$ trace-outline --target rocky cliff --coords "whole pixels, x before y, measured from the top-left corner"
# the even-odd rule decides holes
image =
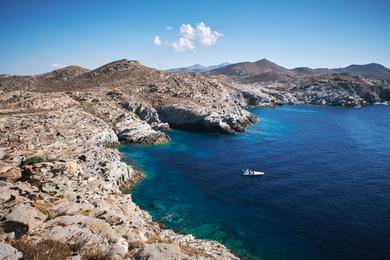
[[[132,202],[130,194],[123,194],[120,188],[127,188],[141,178],[142,174],[122,162],[119,152],[114,147],[122,140],[129,142],[159,144],[168,141],[167,135],[155,129],[147,122],[139,118],[135,112],[123,106],[123,100],[115,93],[95,89],[95,91],[52,92],[48,93],[17,91],[2,93],[0,97],[0,215],[0,255],[6,259],[18,259],[23,256],[27,259],[230,259],[236,259],[224,246],[216,242],[196,239],[190,235],[181,235],[169,230],[165,230],[157,223],[153,222],[148,213],[140,209]],[[153,118],[153,110],[149,115]]]
[[[225,87],[236,91],[242,95],[245,104],[251,106],[272,106],[286,104],[294,104],[299,105],[304,104],[325,105],[348,106],[352,107],[363,106],[379,102],[390,101],[389,93],[390,91],[390,69],[378,64],[352,65],[345,68],[333,69],[311,69],[306,67],[302,67],[293,69],[287,69],[265,59],[254,62],[244,62],[233,64],[206,72],[206,76],[224,83]]]
[[[130,194],[123,194],[120,190],[127,189],[142,178],[142,174],[121,161],[119,152],[114,148],[121,142],[145,144],[162,144],[169,141],[169,137],[162,131],[171,127],[225,133],[243,132],[248,125],[255,122],[256,118],[243,108],[248,105],[259,106],[271,106],[283,104],[309,104],[359,106],[390,99],[390,87],[388,81],[370,79],[344,74],[312,74],[302,72],[298,75],[265,60],[243,66],[251,73],[243,73],[234,66],[224,70],[235,76],[213,74],[171,73],[148,68],[136,61],[120,60],[92,70],[72,66],[44,74],[32,76],[0,75],[0,253],[7,259],[19,259],[23,254],[26,259],[87,259],[91,258],[126,259],[236,259],[225,247],[216,242],[195,239],[190,235],[181,235],[162,228],[132,202]]]
[[[233,77],[222,75],[210,77],[224,83],[225,87],[236,91],[242,95],[245,104],[249,106],[271,106],[287,104],[300,105],[306,104],[357,107],[382,102],[390,101],[390,82],[386,80],[382,80],[366,78],[359,76],[354,76],[348,73],[338,73],[336,74],[314,74],[296,75],[289,78],[279,78],[275,80],[270,80],[258,79],[259,75],[241,78]]]
[[[229,90],[216,81],[210,80],[198,74],[184,74],[163,72],[146,67],[135,61],[121,60],[110,63],[91,71],[77,69],[73,66],[49,73],[35,76],[12,76],[0,78],[0,90],[6,91],[19,90],[42,92],[73,92],[94,93],[99,92],[102,96],[106,95],[120,103],[124,108],[137,114],[142,120],[146,120],[150,124],[158,124],[162,121],[178,128],[187,128],[230,133],[244,130],[246,126],[256,121],[255,117],[243,109]]]
[[[256,121],[255,117],[243,109],[232,92],[219,83],[208,79],[200,75],[167,73],[148,68],[135,61],[120,60],[90,71],[76,66],[69,67],[44,74],[32,76],[1,76],[0,81],[0,228],[0,255],[9,259],[17,259],[23,255],[27,259],[89,259],[93,258],[106,259],[237,259],[226,248],[217,242],[196,239],[190,235],[181,235],[162,228],[132,202],[130,194],[123,194],[120,190],[127,189],[142,178],[143,174],[122,162],[119,152],[114,148],[121,142],[145,144],[162,144],[169,141],[169,137],[161,131],[171,126],[227,133],[244,130],[247,125]]]

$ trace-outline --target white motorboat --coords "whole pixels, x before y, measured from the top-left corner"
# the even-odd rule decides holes
[[[256,176],[263,175],[266,173],[258,171],[256,171],[247,169],[243,169],[245,170],[242,170],[242,175],[245,176]]]

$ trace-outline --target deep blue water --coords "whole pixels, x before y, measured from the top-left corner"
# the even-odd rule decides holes
[[[253,126],[245,133],[230,136],[180,131],[167,131],[172,140],[169,144],[157,146],[133,145],[122,145],[119,150],[124,153],[124,160],[134,163],[148,175],[133,191],[134,201],[142,208],[150,212],[154,219],[179,232],[193,234],[199,238],[213,239],[222,242],[238,256],[250,259],[377,259],[390,258],[390,106],[376,105],[358,109],[331,107],[299,106],[285,106],[274,109],[255,109],[251,111],[261,118],[260,122]],[[243,167],[264,171],[266,175],[258,177],[241,177],[240,172]]]

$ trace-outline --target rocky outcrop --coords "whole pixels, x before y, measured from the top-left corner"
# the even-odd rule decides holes
[[[0,78],[0,196],[0,240],[4,249],[3,257],[19,257],[22,252],[27,257],[47,259],[49,254],[59,255],[64,258],[155,259],[165,258],[180,259],[237,259],[225,247],[216,242],[196,239],[190,235],[181,235],[169,230],[164,230],[132,202],[131,195],[124,195],[120,190],[127,190],[144,175],[121,161],[120,153],[113,148],[121,142],[145,144],[162,144],[169,141],[169,137],[159,130],[168,130],[169,126],[227,133],[242,131],[257,119],[242,108],[242,102],[237,102],[237,93],[212,80],[207,79],[201,75],[168,73],[148,68],[135,61],[120,60],[90,71],[74,66],[35,76],[5,76]]]
[[[121,154],[114,149],[121,141],[142,144],[162,144],[169,141],[169,137],[162,131],[170,127],[217,132],[228,134],[242,131],[257,120],[244,106],[273,106],[283,104],[307,104],[361,106],[389,99],[389,82],[374,80],[343,74],[302,74],[297,77],[266,61],[258,62],[256,66],[246,65],[246,70],[254,73],[246,76],[240,72],[234,77],[252,77],[250,82],[214,75],[211,79],[198,74],[164,72],[145,67],[136,61],[120,60],[90,71],[77,67],[71,67],[45,74],[33,76],[0,76],[0,255],[7,260],[38,254],[42,259],[48,258],[45,252],[61,252],[62,258],[157,259],[165,258],[180,259],[237,259],[219,242],[202,240],[163,229],[132,202],[131,195],[124,195],[120,190],[127,190],[142,178],[142,174],[121,161]],[[284,77],[267,77],[267,81],[258,81],[256,72],[271,73],[270,69],[279,71]],[[53,249],[39,251],[40,247]]]
[[[30,76],[17,76],[0,78],[0,90],[7,92],[14,90],[26,90],[40,92],[65,92],[80,96],[78,101],[95,108],[97,100],[110,98],[139,119],[146,122],[154,128],[167,128],[167,124],[186,128],[190,127],[203,130],[232,133],[236,131],[242,131],[248,123],[253,122],[254,116],[243,109],[233,94],[217,81],[210,80],[199,74],[184,73],[184,74],[160,71],[143,66],[137,61],[120,60],[105,65],[94,70],[83,72],[70,67],[63,71],[56,71],[42,75]],[[180,115],[167,114],[167,111],[177,111],[182,115],[187,119],[179,119]],[[83,101],[87,96],[92,94],[96,96],[87,103]],[[121,135],[124,139],[128,139],[127,130]],[[161,140],[154,132],[153,137]],[[72,76],[60,76],[64,74]],[[192,114],[195,118],[190,118]]]
[[[251,113],[244,111],[240,111],[243,113],[236,114],[234,113],[226,115],[216,112],[209,112],[208,110],[197,107],[182,107],[178,105],[173,105],[171,106],[166,106],[159,109],[159,113],[162,119],[169,122],[174,127],[196,130],[210,131],[224,133],[233,133],[237,131],[242,132],[250,123],[255,123],[257,119]]]
[[[289,91],[293,93],[297,98],[298,101],[305,104],[311,104],[345,106],[364,106],[378,102],[382,100],[380,95],[381,91],[384,86],[381,81],[365,79],[347,74],[331,74],[329,75],[322,75],[306,77],[303,77],[289,87]]]
[[[109,92],[101,91],[103,92],[76,92],[68,93],[71,97],[80,102],[80,104],[83,108],[104,121],[110,125],[118,137],[119,141],[124,142],[148,144],[162,144],[168,142],[169,140],[168,136],[161,132],[154,130],[151,125],[140,118],[132,111],[127,109],[120,100],[119,100]],[[160,124],[154,124],[154,126],[158,126]]]
[[[0,99],[0,259],[20,259],[23,255],[27,258],[46,259],[50,256],[65,259],[95,258],[104,259],[160,259],[161,257],[175,259],[237,259],[223,246],[217,242],[200,240],[188,235],[177,234],[170,230],[163,230],[149,215],[132,202],[131,195],[122,193],[120,189],[140,179],[141,174],[133,168],[121,161],[121,155],[114,147],[121,140],[139,143],[162,143],[168,140],[166,135],[153,129],[149,123],[140,119],[137,114],[124,106],[123,100],[128,99],[124,93],[124,99],[114,98],[108,94],[106,89],[98,89],[94,91],[81,91],[46,93],[16,91],[4,93]]]
[[[321,74],[300,76],[288,81],[258,82],[248,84],[231,80],[227,78],[219,78],[228,87],[241,94],[245,101],[246,105],[253,106],[270,106],[286,104],[295,104],[299,105],[306,104],[321,105],[344,106],[355,107],[364,106],[378,102],[390,101],[389,91],[390,89],[390,83],[383,80],[376,80],[354,76],[344,73],[342,74]]]

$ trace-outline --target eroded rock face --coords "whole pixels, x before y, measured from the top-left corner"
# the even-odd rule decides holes
[[[286,104],[296,104],[300,105],[305,104],[321,105],[344,106],[355,107],[364,106],[378,102],[390,101],[389,91],[390,87],[389,82],[382,80],[376,80],[354,76],[345,73],[341,74],[328,74],[310,75],[295,77],[291,79],[282,81],[271,81],[263,82],[263,81],[248,83],[230,81],[230,78],[221,78],[227,86],[242,95],[245,103],[250,106],[272,106]]]
[[[136,258],[141,260],[146,260],[151,259],[149,260],[171,259],[184,259],[185,255],[181,252],[180,247],[176,244],[159,243],[155,243],[155,244],[146,245],[141,251],[137,253]]]
[[[141,119],[135,114],[124,107],[121,100],[122,93],[118,91],[115,92],[111,91],[102,91],[93,93],[87,92],[74,92],[68,94],[74,99],[79,101],[81,106],[90,113],[104,121],[112,127],[118,137],[119,141],[132,143],[155,144],[162,144],[168,142],[169,140],[168,136],[161,132],[154,130],[149,123]]]
[[[149,214],[133,203],[130,195],[124,195],[119,188],[138,181],[141,175],[130,166],[121,161],[120,153],[113,148],[120,140],[138,143],[165,143],[169,138],[163,133],[153,129],[149,123],[140,119],[137,114],[123,107],[122,100],[112,98],[105,90],[92,92],[52,93],[45,97],[46,93],[12,92],[0,95],[0,259],[20,259],[25,248],[18,248],[21,243],[13,243],[22,241],[36,251],[39,244],[62,245],[61,250],[67,249],[61,257],[71,259],[94,257],[104,257],[108,259],[132,259],[136,257],[178,259],[237,259],[226,248],[218,243],[201,240],[188,236],[184,239],[172,231],[162,230],[158,224],[153,222]],[[49,104],[51,97],[58,106]],[[62,99],[66,105],[62,106]]]
[[[225,132],[230,133],[237,131],[241,131],[254,116],[242,108],[242,103],[238,102],[236,94],[223,86],[218,81],[210,80],[199,74],[183,73],[170,73],[156,70],[146,67],[135,61],[120,60],[105,65],[97,69],[80,74],[80,69],[75,72],[71,69],[66,70],[73,76],[67,77],[58,76],[57,72],[48,73],[47,76],[40,75],[28,77],[12,77],[0,78],[0,89],[5,91],[25,89],[47,93],[52,92],[65,92],[77,101],[91,113],[95,114],[100,118],[118,126],[113,128],[117,133],[121,133],[121,139],[127,139],[131,142],[138,142],[129,137],[128,133],[133,130],[129,127],[124,127],[130,123],[134,126],[141,121],[154,126],[164,122],[177,127],[191,127],[209,131]],[[151,138],[137,137],[143,140],[142,143],[163,142],[164,137],[150,131]],[[146,127],[141,132],[146,133]],[[175,114],[166,114],[170,111]],[[184,120],[179,118],[185,116]]]

